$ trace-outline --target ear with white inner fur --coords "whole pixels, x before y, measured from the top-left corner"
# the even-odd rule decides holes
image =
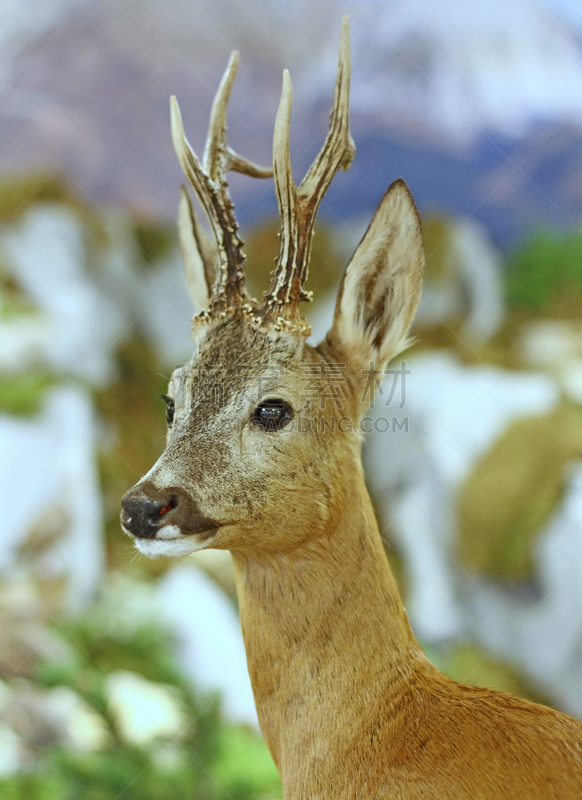
[[[219,262],[217,249],[197,222],[190,197],[186,189],[182,185],[178,215],[178,230],[185,271],[186,288],[196,311],[202,310],[207,307],[217,276]]]
[[[421,297],[424,260],[420,219],[411,194],[405,182],[400,179],[392,184],[384,196],[366,233],[360,243],[345,272],[337,299],[333,325],[326,339],[338,355],[342,353],[350,363],[367,366],[371,360],[378,369],[384,367],[388,361],[408,345],[407,335]]]

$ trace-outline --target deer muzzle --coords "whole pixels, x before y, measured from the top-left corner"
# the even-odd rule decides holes
[[[176,487],[161,490],[150,481],[142,481],[125,494],[121,502],[122,508],[120,518],[123,529],[128,533],[138,539],[165,539],[164,528],[171,527],[178,530],[182,536],[199,535],[212,535],[220,527],[217,522],[203,515],[194,500],[183,490]]]

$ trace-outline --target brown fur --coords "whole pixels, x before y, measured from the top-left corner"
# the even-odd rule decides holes
[[[495,691],[462,686],[448,679],[427,661],[412,633],[385,556],[361,474],[357,473],[346,493],[344,507],[317,538],[286,554],[234,553],[242,626],[261,728],[281,774],[285,800],[304,798],[400,798],[408,800],[504,800],[573,799],[582,797],[582,724],[547,708]]]

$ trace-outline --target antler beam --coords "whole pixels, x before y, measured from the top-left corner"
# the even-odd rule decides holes
[[[225,175],[230,169],[253,177],[264,178],[273,176],[273,170],[261,167],[240,156],[227,145],[226,117],[229,98],[238,67],[238,52],[233,51],[213,102],[202,164],[198,159],[185,134],[180,109],[174,95],[170,100],[172,137],[176,154],[188,181],[198,197],[211,224],[217,243],[220,261],[220,269],[210,302],[209,313],[241,306],[245,301],[244,272],[245,258]]]
[[[315,217],[321,201],[338,169],[348,169],[355,155],[355,146],[349,131],[350,52],[348,16],[343,18],[337,76],[328,132],[324,145],[300,185],[296,187],[292,174],[289,144],[289,130],[292,99],[292,87],[288,71],[284,70],[282,94],[275,125],[273,148],[273,170],[281,220],[280,235],[281,240],[279,256],[269,292],[264,296],[263,315],[266,320],[275,321],[282,317],[292,322],[300,322],[299,303],[310,298],[303,288],[307,275]]]

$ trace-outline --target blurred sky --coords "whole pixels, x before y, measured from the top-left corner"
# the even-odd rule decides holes
[[[411,186],[421,208],[481,219],[502,246],[539,225],[574,227],[582,214],[582,4],[577,0],[379,0],[316,0],[197,0],[0,0],[0,172],[38,167],[63,173],[85,196],[100,204],[121,203],[147,218],[174,216],[181,177],[170,143],[168,95],[178,94],[190,139],[197,150],[202,150],[211,100],[231,49],[241,50],[241,64],[232,97],[229,124],[230,139],[235,148],[258,161],[270,162],[272,133],[283,67],[290,68],[294,86],[292,152],[297,180],[318,151],[325,131],[335,73],[341,15],[349,13],[352,33],[352,129],[358,150],[350,175],[337,177],[322,213],[338,220],[369,213],[390,181],[402,174]],[[233,185],[243,226],[275,210],[272,182],[258,183],[235,175]]]

